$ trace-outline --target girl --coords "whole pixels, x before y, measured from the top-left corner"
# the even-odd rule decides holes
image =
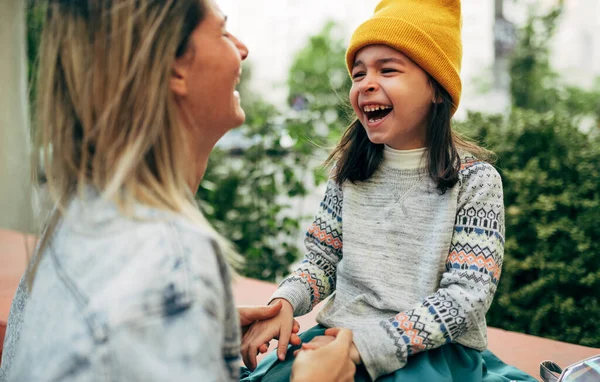
[[[243,338],[242,355],[247,366],[254,369],[258,346],[279,337],[278,358],[267,358],[248,380],[284,381],[289,375],[286,359],[291,359],[295,348],[286,352],[293,317],[306,314],[317,304],[333,294],[317,317],[319,325],[300,337],[306,343],[302,349],[314,349],[333,339],[333,331],[323,333],[325,328],[351,328],[354,334],[353,360],[361,366],[356,380],[441,381],[484,381],[535,380],[516,369],[507,367],[505,377],[485,368],[484,361],[496,360],[487,350],[486,315],[498,284],[503,258],[504,236],[504,210],[501,178],[495,169],[484,161],[486,151],[460,139],[451,129],[451,119],[460,101],[461,29],[460,0],[382,0],[372,16],[354,32],[345,58],[353,83],[349,96],[357,119],[348,129],[328,160],[335,163],[320,209],[306,236],[307,253],[301,266],[281,283],[272,300],[284,305],[278,316],[255,324]]]
[[[48,191],[56,206],[26,277],[19,286],[11,312],[0,374],[0,380],[17,381],[238,381],[241,330],[256,319],[271,316],[280,308],[272,308],[263,315],[250,309],[234,310],[227,260],[227,242],[212,230],[197,208],[194,197],[212,147],[225,132],[241,124],[245,117],[235,88],[241,73],[241,63],[248,55],[246,46],[226,31],[225,17],[212,0],[49,0],[41,46],[37,114]],[[344,331],[340,341],[299,358],[294,368],[297,380],[352,380],[354,366],[348,357],[352,332]],[[322,356],[328,359],[319,370],[306,367]]]

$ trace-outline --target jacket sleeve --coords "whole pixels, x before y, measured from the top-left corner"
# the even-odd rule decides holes
[[[311,311],[313,307],[326,298],[335,291],[336,270],[339,262],[342,258],[342,208],[343,200],[342,189],[333,179],[329,179],[324,197],[314,220],[307,232],[305,237],[306,253],[301,265],[289,276],[283,280],[271,299],[284,298],[292,304],[295,316],[301,316]]]
[[[404,367],[408,357],[423,351],[433,349],[452,342],[460,341],[462,335],[475,326],[485,328],[485,316],[495,294],[501,271],[504,249],[504,210],[501,177],[492,166],[484,162],[469,162],[464,164],[460,174],[458,204],[455,224],[445,268],[437,291],[423,299],[421,303],[409,310],[400,312],[375,326],[354,331],[354,341],[370,375],[374,379]],[[480,347],[485,348],[488,343],[482,343]]]

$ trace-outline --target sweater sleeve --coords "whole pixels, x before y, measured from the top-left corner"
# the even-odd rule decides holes
[[[336,271],[338,263],[342,258],[342,203],[343,199],[341,187],[333,179],[329,179],[324,197],[314,220],[307,232],[305,238],[305,243],[307,251],[301,264],[292,274],[283,280],[271,299],[283,298],[290,302],[294,309],[294,316],[300,316],[306,314],[311,311],[313,307],[326,298],[335,290]]]
[[[501,177],[492,166],[484,162],[466,162],[462,167],[460,174],[459,192],[456,219],[445,269],[437,291],[423,299],[420,304],[380,322],[378,326],[354,331],[354,341],[372,379],[392,372],[405,366],[409,356],[456,341],[460,342],[460,337],[473,327],[485,327],[485,316],[493,299],[500,276],[504,250],[504,210]],[[483,343],[482,348],[486,347],[488,343]]]

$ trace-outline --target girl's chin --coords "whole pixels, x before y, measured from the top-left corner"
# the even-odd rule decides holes
[[[376,144],[385,144],[387,143],[385,137],[384,137],[380,134],[371,134],[367,133],[368,138],[371,143]]]

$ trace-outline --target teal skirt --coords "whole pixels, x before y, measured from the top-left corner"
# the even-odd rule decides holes
[[[481,352],[458,344],[451,343],[438,348],[420,353],[410,357],[406,366],[393,373],[378,378],[377,382],[416,382],[431,381],[450,382],[454,381],[467,382],[502,382],[519,381],[536,382],[537,380],[517,368],[505,364],[492,353],[488,351]],[[241,368],[241,382],[288,382],[290,378],[294,350],[300,348],[289,346],[285,361],[278,361],[275,350],[265,357],[254,372]],[[326,328],[318,325],[299,335],[303,342],[308,342],[315,336],[323,335]],[[356,372],[355,381],[366,382],[371,381],[365,368],[359,365]]]

